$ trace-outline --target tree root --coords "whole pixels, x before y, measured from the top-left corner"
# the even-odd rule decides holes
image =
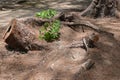
[[[100,28],[99,28],[90,22],[88,21],[83,21],[78,23],[72,22],[62,22],[62,24],[70,26],[80,26],[84,28],[85,27],[91,28],[92,29],[97,32],[100,32]]]

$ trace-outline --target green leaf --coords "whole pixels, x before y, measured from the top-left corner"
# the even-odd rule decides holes
[[[37,13],[36,14],[37,17],[46,18],[50,19],[51,18],[57,14],[57,12],[56,11],[52,9],[47,9],[49,10],[45,10]]]
[[[60,21],[58,20],[56,20],[52,22],[48,22],[44,23],[44,24],[42,28],[41,27],[39,32],[40,32],[39,38],[42,39],[46,40],[47,41],[52,41],[59,38],[59,33],[60,25]],[[55,10],[49,9],[47,10],[46,10],[36,13],[37,18],[38,17],[45,18],[49,18],[49,19],[56,15],[57,13]]]

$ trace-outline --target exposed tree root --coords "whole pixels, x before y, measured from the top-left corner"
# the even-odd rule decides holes
[[[85,27],[91,28],[92,29],[98,32],[100,31],[100,28],[99,28],[90,22],[88,21],[82,21],[84,22],[80,21],[79,23],[71,22],[62,22],[62,24],[70,26],[78,26],[79,27],[80,26],[84,28]]]

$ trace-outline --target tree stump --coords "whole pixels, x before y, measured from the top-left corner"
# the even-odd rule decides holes
[[[10,24],[5,33],[3,38],[8,45],[12,48],[22,50],[39,50],[43,48],[42,42],[38,41],[39,40],[38,37],[39,37],[37,33],[38,32],[40,31],[38,30],[33,29],[30,25],[26,25],[21,21],[19,21],[15,19],[13,19],[10,23]]]

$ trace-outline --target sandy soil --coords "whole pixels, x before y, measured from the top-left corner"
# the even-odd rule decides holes
[[[95,19],[91,19],[87,18],[87,20],[89,20],[100,28],[102,28],[103,32],[99,33],[95,32],[99,34],[100,38],[100,40],[96,43],[96,47],[94,48],[89,48],[89,52],[87,53],[84,48],[79,48],[67,49],[63,47],[68,44],[69,44],[73,41],[82,39],[82,38],[88,34],[90,34],[96,31],[90,30],[92,29],[85,28],[85,33],[82,32],[81,28],[77,28],[77,31],[69,27],[66,27],[62,26],[61,29],[61,36],[59,41],[54,42],[50,44],[53,45],[53,50],[32,51],[30,51],[27,53],[12,50],[12,49],[6,47],[6,45],[3,40],[2,37],[6,28],[5,26],[12,18],[17,17],[17,18],[26,16],[30,16],[34,14],[34,11],[30,10],[19,9],[14,11],[9,10],[0,12],[0,17],[2,18],[0,21],[0,26],[1,24],[0,31],[0,80],[119,80],[120,78],[120,50],[120,20],[118,19],[113,18]],[[86,61],[90,60],[90,59],[96,63],[89,70],[81,71],[82,66]],[[59,4],[57,2],[53,1],[53,3]],[[66,0],[67,3],[70,0]],[[18,15],[13,15],[16,14]]]

